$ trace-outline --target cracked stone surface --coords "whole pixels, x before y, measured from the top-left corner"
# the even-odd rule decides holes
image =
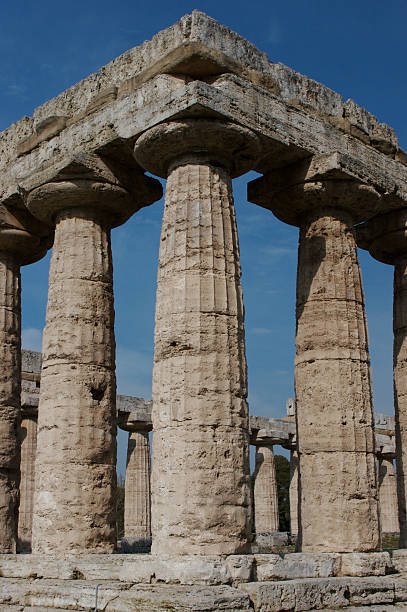
[[[243,172],[252,154],[256,154],[257,140],[239,126],[212,121],[192,121],[172,123],[146,133],[135,145],[136,159],[150,170],[160,173],[169,171],[161,237],[157,291],[153,388],[153,426],[152,519],[154,553],[203,554],[248,552],[250,530],[249,433],[242,291],[240,284],[239,251],[230,175],[221,165],[233,166],[235,173]],[[221,140],[230,145],[223,150],[219,165],[215,164]],[[161,145],[161,158],[157,161],[157,145]],[[194,153],[198,144],[200,153]]]

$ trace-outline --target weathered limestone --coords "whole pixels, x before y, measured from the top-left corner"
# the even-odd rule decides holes
[[[358,227],[358,246],[369,250],[372,256],[382,262],[394,265],[394,293],[393,316],[394,343],[393,352],[396,449],[397,480],[400,535],[400,547],[407,547],[407,510],[406,503],[407,481],[407,390],[406,381],[407,347],[407,209],[405,208],[383,215],[379,215]]]
[[[24,211],[16,211],[13,215],[0,204],[0,361],[1,365],[0,384],[0,553],[16,552],[20,470],[20,452],[18,434],[21,416],[20,411],[21,377],[21,287],[20,266],[40,259],[46,252],[48,244],[48,230],[37,223]]]
[[[31,412],[23,409],[20,430],[21,457],[20,468],[21,472],[20,487],[20,497],[18,527],[18,548],[20,552],[31,552],[32,523],[35,478],[35,465],[37,442],[37,415]]]
[[[300,497],[299,506],[300,520],[298,538],[299,550],[343,552],[375,550],[379,544],[378,504],[368,343],[363,294],[353,226],[378,205],[379,196],[373,188],[351,179],[335,156],[321,156],[274,172],[251,183],[248,199],[271,209],[281,219],[300,226],[297,285],[297,318],[295,380],[297,407],[296,415],[300,472],[299,479]]]
[[[399,533],[397,491],[397,485],[393,462],[393,457],[386,456],[382,456],[379,461],[379,473],[378,477],[379,491],[380,520],[382,533]]]
[[[150,455],[149,432],[145,431],[134,430],[129,432],[125,484],[124,538],[151,538],[151,503],[150,480]]]
[[[239,252],[230,178],[248,171],[258,153],[258,140],[252,132],[233,124],[210,120],[192,119],[167,123],[151,129],[137,141],[135,151],[137,161],[149,171],[168,178],[161,241],[157,292],[153,389],[153,445],[152,502],[153,553],[222,554],[248,551],[250,534],[249,433],[242,297],[240,282]]]
[[[115,521],[116,458],[115,354],[112,267],[110,237],[110,228],[124,221],[136,210],[160,197],[160,188],[155,181],[135,172],[130,179],[125,168],[112,169],[112,162],[93,155],[83,155],[71,161],[68,167],[55,175],[54,180],[30,192],[27,205],[34,215],[50,224],[56,223],[55,240],[50,270],[46,326],[43,339],[43,356],[38,424],[38,436],[32,542],[33,552],[60,554],[78,552],[112,552],[116,544]]]
[[[269,445],[256,446],[256,453],[254,479],[254,509],[255,533],[271,533],[279,531],[279,519],[278,496],[274,455],[273,447]]]
[[[290,513],[290,530],[291,536],[297,537],[298,533],[298,516],[299,492],[298,488],[299,474],[299,462],[297,450],[290,450],[290,484],[289,491]]]

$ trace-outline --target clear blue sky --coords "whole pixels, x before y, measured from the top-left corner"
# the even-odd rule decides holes
[[[131,47],[138,45],[195,8],[203,11],[251,41],[273,61],[280,61],[339,92],[346,99],[350,97],[395,129],[402,147],[407,150],[407,92],[405,39],[407,4],[406,0],[323,0],[293,0],[289,2],[253,1],[211,1],[198,4],[182,1],[70,0],[69,4],[46,0],[3,2],[0,12],[0,91],[0,131],[31,112],[34,108],[91,73]],[[293,395],[293,372],[295,313],[295,285],[298,230],[277,221],[272,214],[246,202],[247,175],[235,181],[235,196],[240,238],[246,317],[246,333],[249,376],[249,399],[251,412],[268,416],[283,416],[286,398]],[[156,273],[162,206],[162,202],[141,211],[124,226],[113,231],[115,280],[118,392],[151,398],[152,347]],[[374,261],[365,253],[360,254],[366,295],[376,412],[392,412],[392,268]],[[49,262],[48,258],[23,270],[23,341],[26,348],[40,350],[45,314]],[[120,472],[124,463],[124,438],[120,435]]]

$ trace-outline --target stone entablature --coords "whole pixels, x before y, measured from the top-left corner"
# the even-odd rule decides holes
[[[337,151],[342,157],[339,169],[371,184],[381,192],[406,201],[407,194],[407,155],[399,148],[394,131],[352,101],[343,102],[339,94],[279,63],[270,62],[267,56],[241,37],[200,12],[193,12],[139,47],[132,49],[84,80],[36,109],[31,117],[25,117],[0,134],[0,198],[5,205],[22,206],[22,195],[47,182],[73,158],[84,150],[118,157],[132,168],[137,168],[128,148],[134,139],[151,126],[168,119],[176,113],[178,117],[199,109],[201,116],[214,115],[252,129],[263,138],[264,154],[253,169],[264,172],[276,165],[283,166],[312,154],[329,154]]]

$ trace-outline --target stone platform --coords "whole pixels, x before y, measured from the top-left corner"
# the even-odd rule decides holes
[[[221,557],[130,555],[87,555],[59,558],[41,555],[0,555],[0,610],[43,610],[104,610],[112,612],[129,610],[161,612],[168,611],[239,611],[274,612],[289,610],[335,609],[345,607],[349,610],[366,606],[373,611],[407,608],[407,549],[376,553],[307,553],[236,555]]]

